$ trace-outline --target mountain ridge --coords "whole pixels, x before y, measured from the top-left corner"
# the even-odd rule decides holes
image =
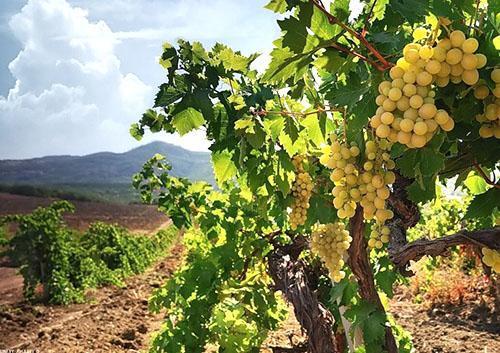
[[[10,159],[0,160],[0,183],[15,184],[47,185],[68,184],[117,184],[130,183],[132,175],[140,171],[144,163],[156,153],[163,154],[172,166],[172,175],[189,178],[194,181],[202,180],[214,184],[214,179],[210,159],[210,154],[206,152],[190,151],[175,145],[159,141],[156,141],[137,147],[125,152],[116,153],[103,151],[81,156],[69,155],[55,155],[25,159]]]

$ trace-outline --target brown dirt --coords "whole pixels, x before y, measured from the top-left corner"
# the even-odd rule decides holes
[[[500,322],[493,320],[493,305],[492,300],[487,300],[483,297],[455,305],[449,305],[431,308],[426,308],[422,305],[413,303],[400,291],[391,301],[390,310],[397,322],[412,335],[415,349],[419,353],[456,353],[460,352],[475,353],[500,353]]]
[[[91,222],[100,221],[110,223],[116,223],[132,231],[145,232],[150,232],[157,229],[169,219],[164,214],[158,211],[156,206],[133,204],[129,205],[81,201],[70,201],[74,204],[76,209],[75,213],[68,214],[64,217],[70,227],[79,230],[86,230]],[[0,193],[0,217],[10,214],[25,214],[30,212],[40,206],[46,206],[57,200],[56,199],[16,195],[4,193]]]
[[[102,288],[89,293],[90,299],[89,303],[72,305],[66,307],[56,306],[30,305],[24,302],[0,306],[0,349],[36,349],[40,352],[137,352],[148,347],[150,335],[160,327],[162,316],[149,313],[147,305],[151,292],[165,282],[179,264],[182,252],[182,245],[174,245],[170,251],[170,255],[143,274],[129,278],[124,289],[111,286]]]

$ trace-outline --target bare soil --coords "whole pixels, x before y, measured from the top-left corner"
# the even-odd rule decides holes
[[[162,315],[153,315],[148,310],[148,299],[154,289],[160,287],[178,266],[182,256],[182,246],[176,245],[171,248],[169,255],[145,273],[128,279],[124,288],[111,286],[102,288],[89,293],[89,301],[85,304],[77,304],[64,307],[60,306],[30,305],[23,301],[0,306],[0,349],[36,349],[42,353],[79,352],[137,352],[148,347],[151,334],[160,328]]]
[[[76,212],[68,214],[64,217],[70,227],[79,230],[86,230],[91,222],[99,221],[117,224],[135,232],[150,232],[156,230],[169,219],[162,213],[158,211],[156,206],[134,204],[128,205],[96,202],[78,201],[71,201],[75,206]],[[32,212],[35,208],[49,205],[57,199],[16,195],[4,193],[0,193],[0,217],[11,214],[24,214]]]

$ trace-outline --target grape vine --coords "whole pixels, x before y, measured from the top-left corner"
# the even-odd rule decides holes
[[[472,6],[465,2],[393,0],[363,6],[362,14],[350,18],[349,1],[336,1],[327,6],[320,0],[271,0],[266,7],[280,14],[281,37],[274,42],[269,65],[263,75],[252,69],[256,55],[247,56],[219,43],[207,50],[198,42],[179,41],[176,47],[166,43],[159,63],[166,69],[167,81],[161,85],[154,104],[131,129],[131,134],[140,139],[146,130],[185,134],[202,128],[211,144],[212,161],[219,191],[205,185],[171,177],[159,157],[154,157],[134,179],[146,201],[155,200],[177,225],[197,232],[196,244],[188,247],[187,264],[152,298],[155,309],[165,307],[174,314],[154,342],[153,352],[201,352],[207,343],[215,344],[222,351],[236,351],[245,339],[247,351],[257,350],[265,335],[283,318],[247,314],[264,311],[265,305],[281,312],[273,290],[280,287],[308,336],[308,349],[313,353],[336,352],[359,330],[364,334],[359,351],[374,352],[411,352],[411,344],[386,311],[378,294],[382,291],[391,297],[393,286],[401,277],[411,275],[407,264],[426,255],[439,256],[456,245],[468,244],[485,249],[484,264],[496,267],[500,230],[492,221],[499,211],[500,189],[498,182],[498,85],[500,68],[498,6],[493,0]],[[437,198],[440,184],[459,189],[474,186],[475,192],[458,225],[472,219],[483,220],[472,227],[431,239],[408,239],[407,232],[417,225],[422,205]],[[262,282],[246,296],[243,307],[235,302],[239,282],[249,281],[258,269]],[[239,327],[244,327],[247,335],[232,331],[220,318],[229,311]],[[308,246],[322,261],[307,255]]]

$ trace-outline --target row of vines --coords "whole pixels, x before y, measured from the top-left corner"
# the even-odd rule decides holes
[[[86,232],[80,233],[69,228],[64,221],[63,214],[74,211],[74,206],[66,201],[58,201],[45,208],[41,207],[26,215],[13,215],[0,218],[0,230],[3,225],[16,224],[16,230],[11,237],[6,231],[0,244],[6,249],[3,254],[10,258],[13,266],[19,267],[24,280],[24,295],[26,299],[32,300],[40,298],[54,304],[68,304],[85,300],[85,290],[108,284],[123,286],[125,277],[142,272],[164,253],[177,236],[177,230],[173,227],[161,230],[152,236],[137,236],[118,226],[99,222],[91,224]],[[39,288],[42,293],[36,293]]]

